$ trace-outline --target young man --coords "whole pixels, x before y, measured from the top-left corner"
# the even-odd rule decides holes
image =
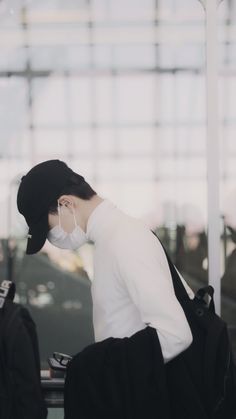
[[[59,160],[49,160],[36,165],[23,177],[18,191],[17,202],[19,212],[23,214],[29,227],[28,240],[26,254],[32,254],[38,252],[42,247],[47,239],[55,246],[68,249],[77,249],[90,239],[94,244],[94,279],[91,286],[93,306],[93,323],[96,342],[111,337],[121,338],[130,336],[149,325],[156,329],[161,346],[164,362],[168,362],[190,346],[193,339],[191,331],[183,310],[175,295],[174,289],[166,257],[159,241],[147,226],[140,220],[125,213],[107,198],[102,198],[93,190],[83,177],[74,172],[63,162]],[[181,279],[191,299],[194,293],[182,277]]]

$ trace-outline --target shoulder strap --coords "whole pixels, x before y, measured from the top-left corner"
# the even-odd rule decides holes
[[[160,240],[155,233],[151,230],[156,237],[159,241],[162,246],[168,261],[169,266],[176,295],[179,300],[186,300],[187,297],[188,301],[190,298],[184,286],[177,270],[175,266],[171,260],[166,250]],[[206,303],[204,299],[204,295],[208,294],[211,298],[210,302],[208,306],[209,310],[213,313],[215,313],[214,293],[214,289],[212,285],[207,285],[198,289],[196,293],[195,294],[195,300],[199,300]]]
[[[165,248],[162,243],[158,237],[155,233],[155,232],[151,230],[151,231],[155,236],[160,243],[165,253],[169,266],[170,271],[171,273],[173,284],[177,298],[182,301],[183,300],[189,299],[189,296],[184,286],[177,270],[175,266],[171,260]]]

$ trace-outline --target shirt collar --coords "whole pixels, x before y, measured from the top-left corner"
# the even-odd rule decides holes
[[[106,198],[101,202],[97,205],[90,215],[87,221],[86,235],[88,239],[95,243],[103,237],[109,226],[113,218],[113,216],[116,212],[117,206],[113,202]]]

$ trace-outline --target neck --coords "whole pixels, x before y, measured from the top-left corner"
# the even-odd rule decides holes
[[[104,199],[98,195],[97,194],[88,200],[84,200],[80,199],[79,207],[79,211],[80,215],[79,220],[80,227],[82,228],[84,232],[86,232],[88,219],[93,211]]]

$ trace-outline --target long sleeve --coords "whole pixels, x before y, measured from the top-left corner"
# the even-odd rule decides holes
[[[156,328],[162,350],[164,362],[167,362],[189,347],[193,340],[192,333],[183,310],[175,295],[174,289],[171,276],[165,254],[159,242],[150,230],[141,227],[125,237],[121,235],[116,245],[116,266],[120,277],[126,287],[132,301],[136,306],[144,323]]]

